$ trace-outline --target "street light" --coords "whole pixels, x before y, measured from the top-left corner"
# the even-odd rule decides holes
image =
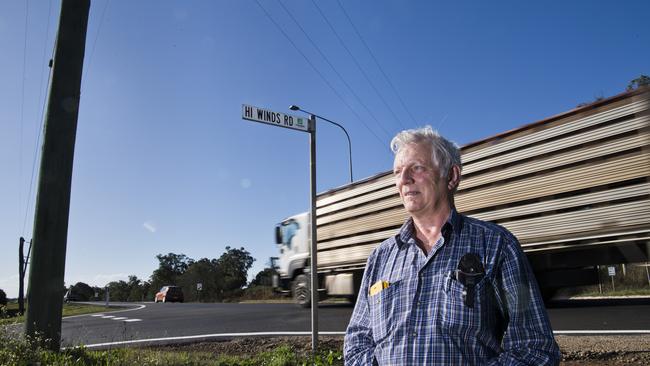
[[[292,105],[288,108],[293,111],[301,111],[309,114],[314,116],[314,121],[316,117],[317,117],[332,124],[337,126],[342,129],[346,136],[348,141],[349,153],[349,163],[350,179],[350,183],[354,182],[353,181],[352,157],[351,144],[351,140],[349,135],[345,128],[341,125],[324,117],[315,114],[300,108],[300,106]]]

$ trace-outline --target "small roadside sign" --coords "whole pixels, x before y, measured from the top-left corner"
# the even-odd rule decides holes
[[[242,104],[242,119],[268,124],[280,127],[288,128],[302,131],[309,132],[308,123],[308,118],[289,115],[279,112],[275,112],[270,110],[256,107],[250,105]]]
[[[197,283],[196,285],[197,291],[201,291],[202,289],[202,283]]]
[[[608,267],[608,272],[609,276],[615,276],[616,274],[615,267],[611,266]]]

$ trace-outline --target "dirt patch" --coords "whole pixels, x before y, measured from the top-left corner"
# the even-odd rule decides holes
[[[241,356],[251,355],[274,350],[281,346],[288,346],[297,354],[303,356],[311,352],[311,337],[260,337],[235,338],[230,340],[218,341],[208,341],[196,343],[184,344],[176,344],[160,346],[151,346],[145,347],[149,349],[171,351],[196,352],[206,352],[220,355]],[[335,351],[343,349],[343,337],[321,336],[319,339],[319,350],[326,352],[330,350]]]
[[[650,365],[650,336],[646,335],[594,336],[565,336],[561,335],[555,337],[562,351],[564,365]]]
[[[646,335],[618,336],[562,336],[555,337],[562,351],[563,365],[579,366],[586,365],[650,365],[650,336]],[[244,356],[272,350],[283,345],[288,345],[296,354],[305,355],[311,351],[311,337],[250,337],[248,338],[240,338],[224,341],[217,341],[149,347],[146,348],[192,352],[192,351],[212,353],[222,355]],[[324,336],[319,338],[319,349],[326,351],[330,350],[337,351],[343,349],[343,336]]]

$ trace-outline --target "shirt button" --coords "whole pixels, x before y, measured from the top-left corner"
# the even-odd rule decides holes
[[[414,332],[410,335],[414,338],[418,335],[416,334],[418,333]]]

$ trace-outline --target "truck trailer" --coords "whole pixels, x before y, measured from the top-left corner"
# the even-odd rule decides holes
[[[461,183],[455,196],[456,209],[463,214],[502,225],[517,237],[532,267],[544,298],[548,299],[561,287],[598,284],[598,265],[647,262],[650,249],[650,88],[643,87],[605,99],[460,147],[463,166]],[[321,193],[316,197],[319,299],[334,296],[356,298],[366,261],[372,250],[388,237],[395,235],[408,216],[401,203],[392,172],[387,171],[371,177]],[[297,304],[306,307],[310,305],[310,218],[308,212],[288,217],[275,226],[275,234],[279,255],[275,261],[277,273],[274,284],[280,291],[291,293]]]

